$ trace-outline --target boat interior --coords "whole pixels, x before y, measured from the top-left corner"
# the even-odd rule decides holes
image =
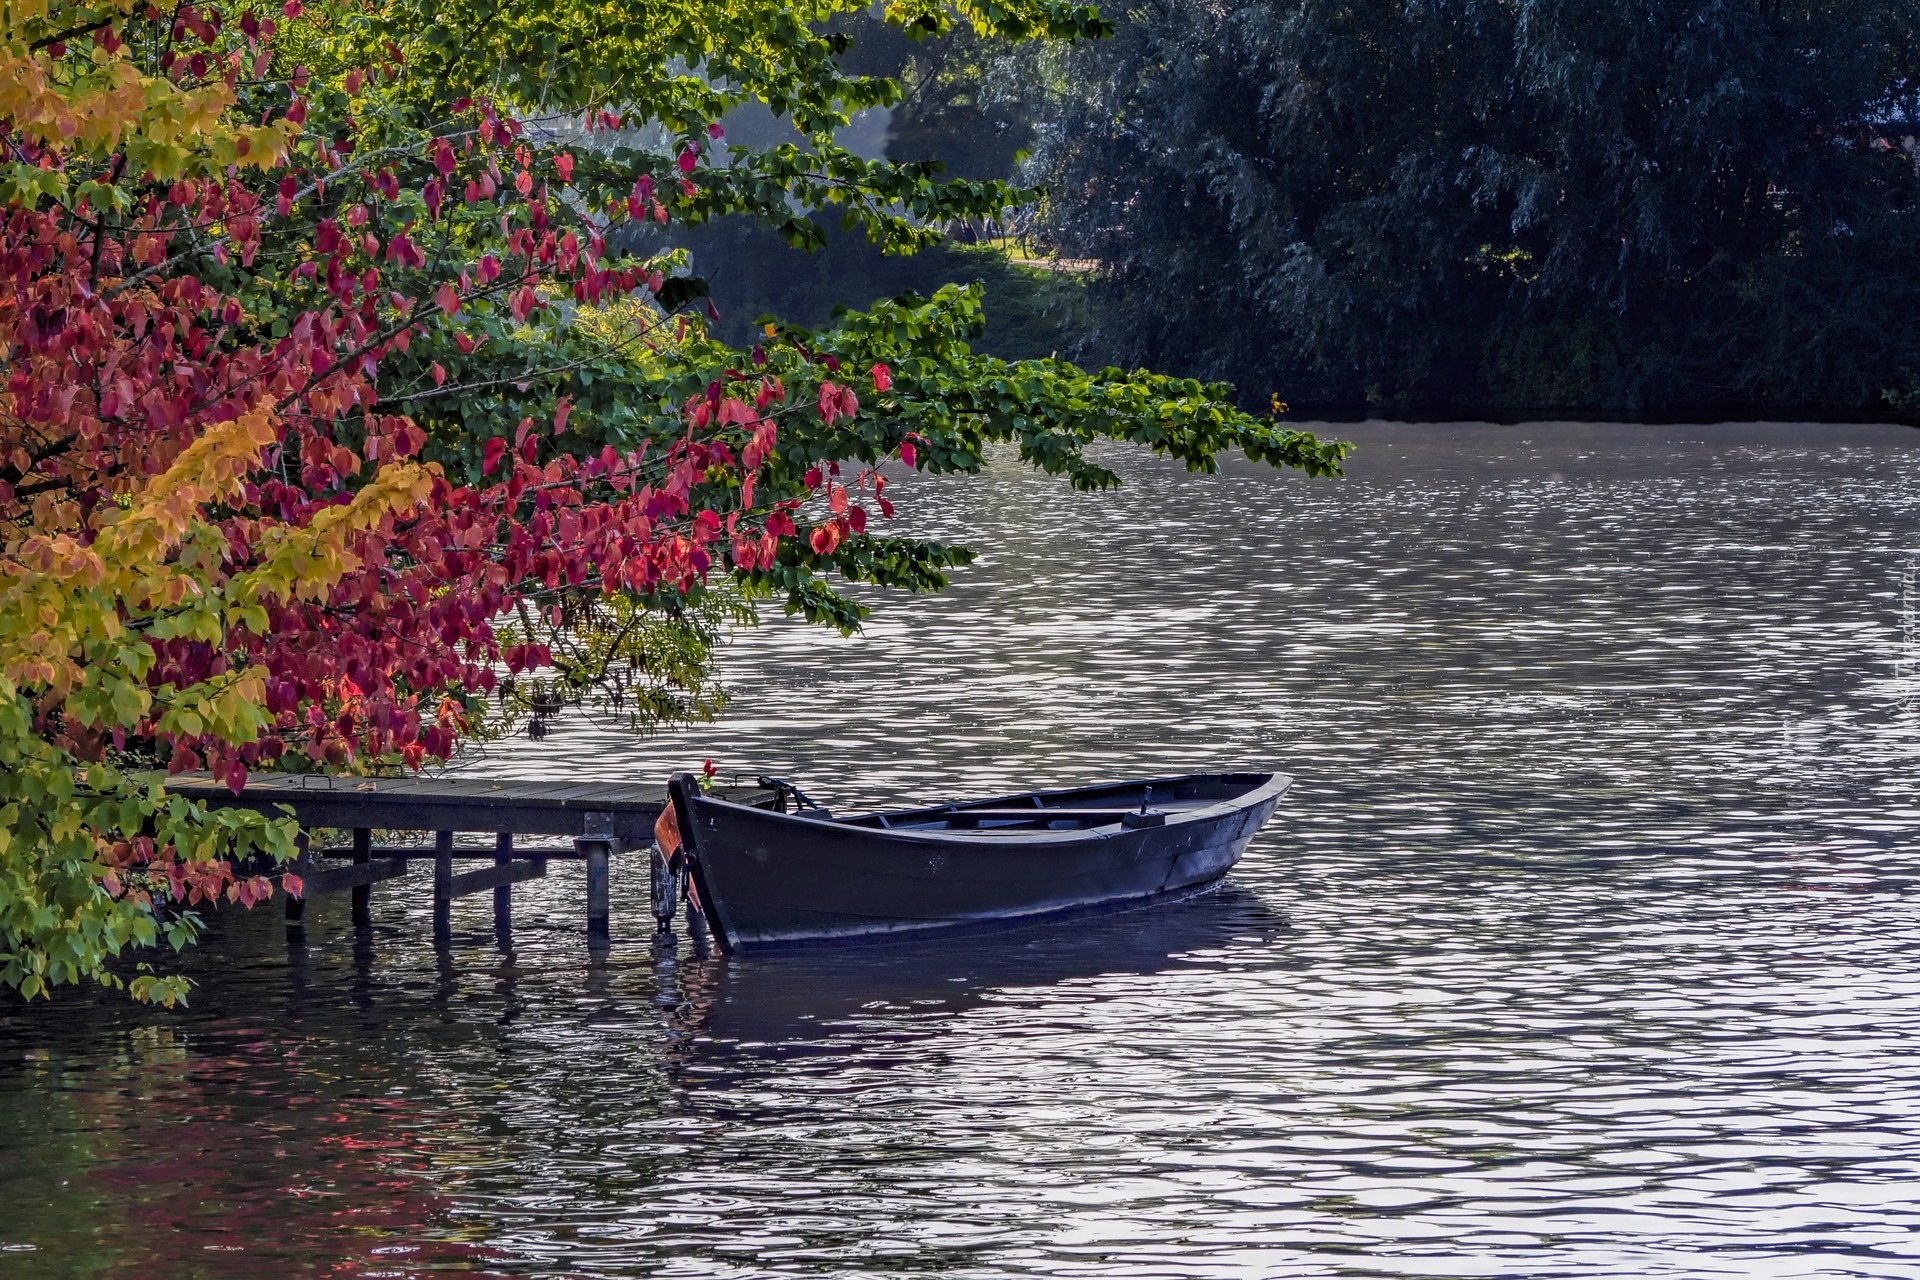
[[[800,816],[827,817],[834,822],[856,827],[914,831],[1091,830],[1105,827],[1136,828],[1164,826],[1170,817],[1235,799],[1270,782],[1271,774],[1224,774],[1187,776],[1079,789],[1031,792],[976,801],[837,817],[809,803],[791,811]]]

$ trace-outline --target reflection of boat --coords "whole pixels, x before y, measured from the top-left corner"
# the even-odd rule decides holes
[[[998,928],[989,943],[976,936],[921,936],[913,946],[838,946],[755,951],[680,969],[682,999],[673,1024],[692,1039],[687,1048],[711,1064],[772,1045],[782,1054],[845,1053],[848,1043],[873,1038],[896,1043],[942,1033],[949,1019],[1009,992],[1122,975],[1146,975],[1231,961],[1223,956],[1256,952],[1267,955],[1291,927],[1263,898],[1228,883],[1203,896],[1141,909],[1088,915],[1066,930],[1045,919]]]
[[[947,929],[1178,895],[1215,883],[1233,866],[1291,782],[1286,776],[1266,773],[1195,775],[838,818],[815,806],[788,812],[757,808],[701,793],[692,775],[682,773],[668,784],[694,884],[722,949]]]

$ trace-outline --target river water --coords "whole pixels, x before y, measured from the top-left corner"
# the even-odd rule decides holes
[[[1314,483],[1238,464],[1204,479],[1116,450],[1125,490],[1081,497],[1004,464],[989,477],[903,484],[915,532],[966,539],[983,555],[942,598],[888,600],[854,641],[776,621],[741,638],[727,660],[737,701],[724,723],[635,746],[615,729],[563,716],[547,743],[510,743],[467,767],[528,776],[653,777],[711,756],[723,772],[784,772],[836,807],[1216,767],[1283,766],[1297,786],[1222,891],[1181,905],[987,938],[722,961],[649,947],[641,876],[616,870],[616,944],[606,965],[587,963],[577,869],[519,891],[515,952],[494,950],[484,894],[458,903],[455,946],[434,952],[423,885],[376,892],[376,931],[356,940],[339,899],[317,904],[305,948],[290,948],[272,912],[230,913],[183,963],[199,982],[190,1010],[168,1015],[87,996],[0,1016],[0,1276],[1108,1277],[1459,1276],[1920,1276],[1920,913],[1916,913],[1920,435],[1896,428],[1362,426],[1350,480]]]

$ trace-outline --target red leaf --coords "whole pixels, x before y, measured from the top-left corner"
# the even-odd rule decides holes
[[[829,427],[841,416],[840,405],[840,388],[830,381],[823,381],[820,387],[818,397],[818,410],[824,424]]]
[[[457,313],[461,307],[459,297],[451,283],[442,283],[436,293],[436,303],[444,313],[450,316]]]
[[[438,362],[434,362],[431,367],[431,373],[436,387],[444,385],[447,376],[446,369]]]
[[[488,440],[484,448],[483,459],[483,475],[490,475],[499,465],[509,446],[505,437],[495,437]]]
[[[912,441],[902,443],[899,452],[900,459],[910,468],[917,467],[917,451]]]
[[[567,396],[561,396],[557,403],[554,419],[554,434],[558,435],[565,431],[567,421],[571,411],[571,398]]]
[[[872,375],[875,388],[878,393],[885,393],[891,389],[892,381],[889,367],[884,364],[875,364],[872,369]]]

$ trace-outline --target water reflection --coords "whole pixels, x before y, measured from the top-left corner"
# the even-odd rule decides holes
[[[191,1012],[167,1017],[91,1000],[0,1024],[0,1275],[519,1275],[1412,1276],[1920,1276],[1919,951],[1913,574],[1920,559],[1920,449],[1903,430],[1795,427],[1586,428],[1366,428],[1352,481],[1317,485],[1238,467],[1200,480],[1122,455],[1128,490],[1075,498],[1011,470],[984,482],[915,482],[916,533],[967,538],[985,554],[947,598],[892,604],[853,642],[778,623],[743,639],[731,659],[741,713],[722,725],[636,747],[575,717],[484,762],[519,774],[653,776],[711,755],[724,767],[785,773],[842,806],[1273,761],[1299,781],[1224,892],[1164,909],[937,944],[720,959],[649,946],[643,873],[616,871],[615,917],[633,924],[602,962],[586,952],[576,867],[520,888],[511,951],[497,950],[485,894],[457,905],[453,946],[437,952],[420,886],[376,894],[376,930],[356,936],[344,900],[314,909],[299,947],[269,915],[231,915],[189,964],[202,981]]]
[[[675,1026],[699,1052],[720,1060],[769,1048],[774,1052],[835,1053],[843,1037],[880,1024],[889,1037],[901,1037],[909,1026],[932,1030],[1014,988],[1049,988],[1106,975],[1162,973],[1233,946],[1268,954],[1288,925],[1263,899],[1234,886],[1155,907],[1076,917],[1069,927],[1047,924],[920,942],[906,959],[898,945],[882,940],[843,946],[793,949],[738,957],[693,968],[697,976],[676,1011]]]

